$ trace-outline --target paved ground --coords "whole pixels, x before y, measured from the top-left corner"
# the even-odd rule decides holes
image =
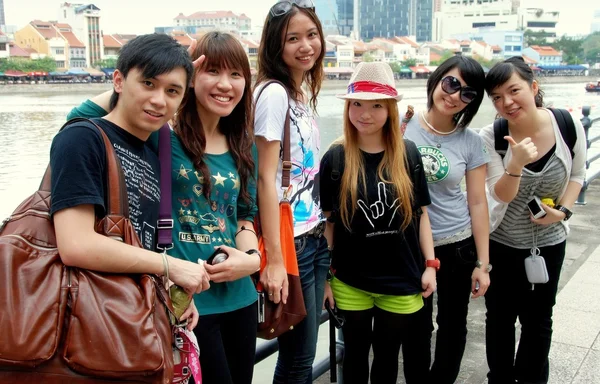
[[[589,384],[600,383],[600,283],[600,230],[600,182],[595,182],[587,192],[587,205],[574,207],[575,213],[571,221],[571,231],[567,244],[567,251],[559,285],[559,292],[554,312],[554,329],[553,342],[550,357],[551,368],[550,383],[557,384]],[[485,307],[482,298],[471,302],[469,311],[468,326],[469,331],[468,342],[459,377],[456,383],[479,384],[486,383],[487,365],[485,357],[484,329]],[[330,383],[327,374],[314,382],[321,384]],[[404,383],[403,377],[399,377],[398,383]]]

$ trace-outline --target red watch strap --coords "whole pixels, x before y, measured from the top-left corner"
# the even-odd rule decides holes
[[[425,263],[425,267],[432,267],[439,271],[440,267],[440,260],[437,258],[433,259],[435,260],[426,260]]]

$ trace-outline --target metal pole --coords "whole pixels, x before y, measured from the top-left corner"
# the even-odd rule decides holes
[[[587,148],[589,150],[591,143],[589,139],[589,130],[592,125],[592,123],[589,117],[591,110],[591,106],[583,106],[582,111],[583,117],[581,118],[581,122],[585,132],[585,136]],[[589,183],[586,178],[578,196],[578,200],[574,203],[577,205],[586,205],[585,194]],[[590,162],[586,161],[586,174],[589,167],[589,163]]]

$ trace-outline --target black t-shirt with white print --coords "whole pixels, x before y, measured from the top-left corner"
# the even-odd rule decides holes
[[[372,293],[395,295],[408,295],[422,292],[421,277],[424,270],[424,261],[420,248],[417,228],[414,221],[402,232],[401,227],[403,217],[399,202],[389,185],[382,182],[377,175],[377,168],[383,158],[384,152],[373,154],[362,152],[365,167],[366,185],[366,197],[363,191],[363,187],[359,176],[358,199],[354,215],[351,221],[351,231],[347,230],[339,218],[335,219],[334,236],[334,249],[332,253],[332,265],[336,278],[349,285]],[[321,206],[324,211],[331,211],[338,206],[333,199],[339,198],[340,182],[331,179],[333,151],[341,149],[333,146],[323,157],[321,162],[320,187]],[[416,200],[413,206],[417,207],[429,205],[430,201],[425,175],[421,171],[419,179],[414,181],[413,192]],[[408,150],[417,150],[413,143],[405,140]],[[340,166],[343,175],[344,161],[343,150],[341,150]]]
[[[106,151],[100,132],[89,121],[77,121],[64,128],[53,140],[50,153],[50,162],[52,173],[52,197],[51,214],[63,209],[85,204],[94,204],[97,217],[104,217],[107,197],[107,178]],[[144,142],[108,120],[99,118],[92,120],[102,128],[111,142],[121,165],[125,178],[129,203],[129,217],[145,249],[154,250],[156,241],[156,227],[160,197],[160,167],[157,155]]]

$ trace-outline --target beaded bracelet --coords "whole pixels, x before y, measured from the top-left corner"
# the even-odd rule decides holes
[[[236,232],[234,237],[237,237],[238,234],[245,230],[252,232],[256,237],[256,233],[253,229],[249,228],[246,228],[246,227],[242,225],[240,228],[240,230]]]

